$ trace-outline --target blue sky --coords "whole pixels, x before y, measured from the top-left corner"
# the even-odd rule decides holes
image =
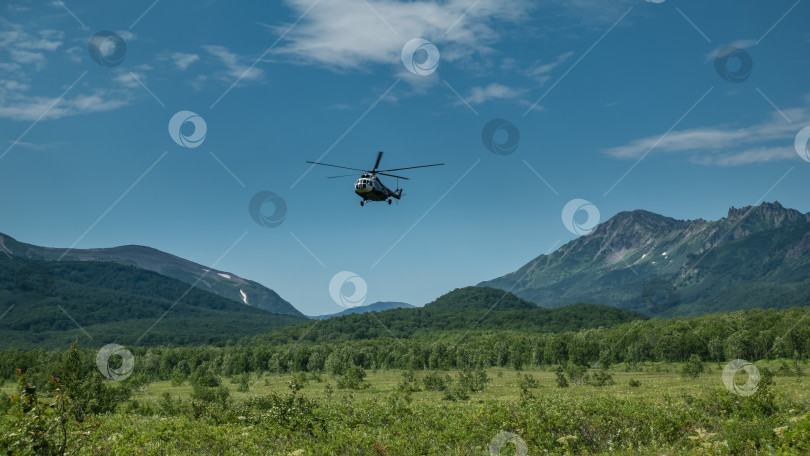
[[[678,218],[720,219],[729,208],[776,200],[807,213],[810,164],[799,157],[793,140],[810,122],[810,30],[806,26],[810,3],[799,1],[600,1],[596,0],[403,2],[390,0],[295,0],[235,6],[230,2],[151,1],[138,2],[5,2],[0,10],[0,230],[24,242],[50,246],[85,248],[135,244],[147,245],[260,282],[309,315],[343,310],[329,295],[329,280],[341,271],[352,271],[367,283],[366,303],[389,299],[421,305],[450,290],[499,276],[575,238],[560,216],[569,200],[584,199],[597,208],[602,221],[624,210],[645,209]],[[402,172],[412,179],[400,182],[407,194],[398,205],[370,204],[361,208],[351,178],[325,179],[337,173],[303,163],[315,159],[352,167],[371,167],[377,150],[384,150],[383,169],[442,162],[447,166]],[[519,144],[512,154],[494,154],[483,145],[482,130],[493,119],[505,119],[519,131]],[[281,196],[287,209],[279,226],[257,225],[247,209],[252,196],[265,190]],[[169,120],[179,111],[190,111],[205,121],[205,138],[185,148],[169,136]],[[126,45],[123,62],[96,63],[87,45],[99,31],[113,31]],[[414,55],[415,73],[403,64],[402,47],[416,37],[431,42],[439,54],[438,67],[417,72],[430,47]],[[723,79],[714,64],[719,55],[731,75],[742,72],[740,83]],[[730,45],[751,58],[750,72],[728,50]],[[98,52],[103,60],[114,47],[109,40]],[[503,128],[494,135],[496,145],[509,139]],[[194,128],[186,122],[179,136],[193,137]],[[273,204],[262,206],[265,215],[275,216]]]

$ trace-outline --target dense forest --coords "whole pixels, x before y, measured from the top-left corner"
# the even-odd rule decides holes
[[[353,341],[340,338],[340,342],[313,342],[306,334],[337,330],[331,327],[319,328],[324,322],[315,321],[299,328],[298,340],[281,343],[272,334],[241,339],[221,346],[193,346],[131,347],[136,359],[133,381],[149,381],[187,378],[199,370],[210,370],[224,376],[254,373],[324,372],[341,375],[354,366],[366,369],[399,369],[432,370],[478,368],[497,366],[519,369],[529,366],[565,364],[588,366],[624,363],[630,366],[649,361],[680,362],[695,354],[705,361],[722,361],[740,358],[750,360],[781,358],[806,359],[810,354],[810,308],[795,308],[787,310],[749,310],[687,318],[638,320],[609,327],[590,328],[574,331],[539,333],[510,330],[440,331],[409,339],[394,338],[389,334],[372,340],[359,333]],[[3,379],[11,379],[15,369],[22,369],[34,383],[45,385],[62,358],[62,351],[32,350],[6,350],[0,354],[0,371]],[[84,350],[89,360],[94,354],[93,350]],[[352,321],[359,316],[340,317]],[[398,313],[398,309],[378,314]]]
[[[305,322],[306,318],[289,315],[278,315],[226,299],[153,272],[112,262],[42,261],[0,255],[0,301],[4,315],[0,322],[0,337],[4,346],[27,349],[42,348],[67,348],[73,339],[81,339],[99,348],[110,334],[114,334],[119,343],[149,345],[184,344],[209,344],[267,332],[275,328]]]

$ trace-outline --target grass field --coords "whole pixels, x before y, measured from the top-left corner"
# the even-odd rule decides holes
[[[557,388],[553,370],[536,368],[517,371],[506,368],[493,368],[486,371],[490,382],[484,391],[471,396],[471,401],[519,401],[521,389],[519,383],[524,375],[530,375],[538,381],[540,387],[530,389],[535,396],[552,395],[566,397],[582,397],[591,398],[607,395],[622,399],[642,399],[649,402],[661,404],[665,402],[668,395],[699,394],[715,388],[723,388],[722,376],[723,364],[707,364],[711,372],[702,374],[696,379],[686,379],[681,375],[682,363],[641,366],[641,371],[626,371],[622,366],[614,366],[610,371],[616,384],[600,387],[572,384],[567,388]],[[347,394],[358,400],[381,400],[396,390],[403,377],[404,371],[388,370],[367,373],[365,381],[370,386],[366,389],[352,390],[341,390],[336,388],[336,376],[321,374],[318,380],[307,374],[308,381],[300,393],[314,399],[324,399],[324,388],[328,382],[334,389],[334,395]],[[267,374],[263,376],[250,376],[250,388],[248,392],[239,392],[236,383],[226,379],[223,383],[230,391],[230,397],[238,402],[253,396],[261,396],[274,391],[287,393],[292,375]],[[143,391],[136,392],[133,397],[144,405],[157,406],[162,395],[167,391],[175,398],[186,400],[190,398],[192,389],[188,382],[180,386],[172,386],[170,381],[151,382]],[[800,376],[776,377],[775,390],[796,401],[806,401],[810,406],[810,378]],[[412,395],[413,403],[433,404],[442,400],[443,392],[423,390]],[[758,368],[768,367],[772,370],[778,369],[779,362],[755,362]],[[640,387],[629,387],[630,378],[641,382]],[[805,373],[810,373],[810,365],[801,364]],[[455,375],[454,371],[440,371],[439,374]],[[415,372],[417,380],[424,376],[425,372]],[[11,385],[5,385],[8,393]]]
[[[810,366],[800,363],[804,376],[775,376],[771,385],[762,385],[748,398],[729,392],[722,382],[722,365],[711,363],[708,371],[693,379],[681,375],[682,364],[647,364],[629,373],[622,365],[609,369],[615,384],[600,387],[584,384],[559,389],[554,369],[487,369],[489,381],[483,391],[470,393],[467,400],[445,400],[443,391],[403,392],[401,387],[406,371],[368,372],[362,389],[338,389],[336,376],[306,374],[307,380],[296,394],[291,392],[292,375],[250,376],[246,393],[237,379],[224,379],[222,385],[229,390],[228,400],[201,405],[188,381],[176,387],[166,380],[145,385],[113,414],[93,417],[84,428],[87,434],[76,440],[77,454],[284,454],[299,455],[346,454],[397,455],[420,454],[453,455],[524,454],[810,454]],[[755,363],[760,370],[778,371],[780,361]],[[413,384],[420,388],[426,372],[416,372]],[[536,380],[536,386],[526,387],[526,374]],[[13,385],[5,384],[2,391],[12,393]],[[738,384],[747,381],[744,375],[736,376]],[[630,387],[631,379],[641,382],[639,386]],[[498,444],[511,438],[513,443]],[[458,372],[447,373],[457,378]]]

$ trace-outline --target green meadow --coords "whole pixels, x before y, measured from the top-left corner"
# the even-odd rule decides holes
[[[465,373],[461,371],[424,371],[382,370],[365,372],[358,381],[346,386],[343,376],[319,373],[277,374],[246,374],[220,379],[217,386],[200,387],[200,380],[155,381],[134,386],[130,395],[111,412],[93,415],[68,430],[69,454],[116,454],[166,455],[171,454],[389,455],[590,454],[807,454],[810,450],[810,399],[807,376],[810,366],[805,362],[773,360],[754,364],[762,374],[751,396],[734,395],[723,383],[722,373],[725,363],[703,363],[703,373],[685,375],[685,363],[644,363],[631,368],[617,364],[606,370],[592,369],[561,373],[569,386],[561,387],[556,366],[517,370],[510,368],[486,368],[474,390],[452,392]],[[13,428],[10,405],[3,421],[4,442]],[[17,394],[17,385],[8,382],[2,386],[4,394]],[[743,371],[733,378],[740,386],[749,380]],[[426,381],[426,377],[443,379],[444,386]],[[594,378],[607,374],[606,379],[600,387]],[[117,382],[104,381],[113,389]],[[10,454],[35,454],[18,451]]]

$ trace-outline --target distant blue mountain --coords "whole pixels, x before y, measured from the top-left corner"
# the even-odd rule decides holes
[[[352,314],[357,314],[370,312],[374,311],[379,312],[392,309],[401,308],[413,308],[416,306],[401,302],[377,302],[369,305],[350,308],[338,313],[309,317],[315,319],[326,319],[334,317]]]

